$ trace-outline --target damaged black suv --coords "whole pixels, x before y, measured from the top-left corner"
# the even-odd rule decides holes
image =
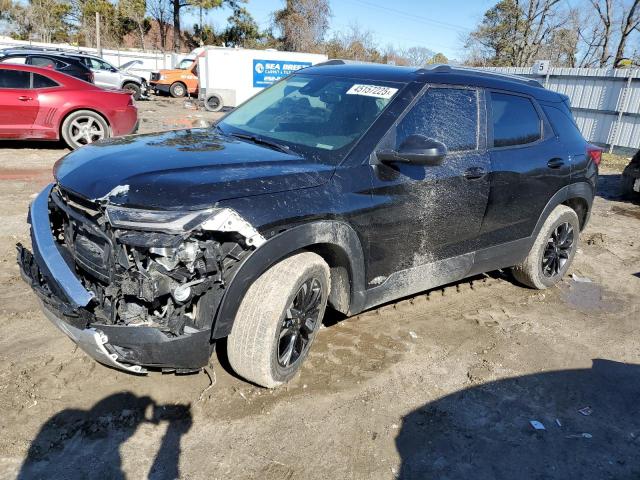
[[[565,274],[575,254],[580,232],[590,216],[601,150],[586,143],[573,122],[567,97],[547,90],[533,80],[443,66],[421,69],[375,65],[352,65],[334,61],[306,68],[270,87],[221,119],[214,128],[125,137],[87,146],[66,156],[55,165],[55,183],[47,186],[31,204],[30,215],[33,254],[19,245],[18,259],[24,278],[39,296],[46,316],[90,355],[103,364],[140,374],[151,368],[180,372],[194,371],[206,365],[217,341],[226,337],[230,364],[241,377],[270,388],[292,379],[308,352],[328,306],[347,315],[486,271],[511,267],[517,281],[539,290],[555,284]]]

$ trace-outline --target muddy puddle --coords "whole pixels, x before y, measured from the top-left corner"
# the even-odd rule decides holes
[[[614,312],[620,309],[618,300],[609,292],[599,284],[587,279],[581,279],[579,280],[570,280],[560,286],[563,300],[573,308],[584,313],[607,312]]]
[[[640,220],[640,209],[636,208],[626,208],[613,205],[611,209],[612,213],[623,216]]]

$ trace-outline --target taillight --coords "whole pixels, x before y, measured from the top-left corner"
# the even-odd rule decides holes
[[[586,153],[588,158],[589,158],[598,166],[600,165],[602,158],[602,154],[603,150],[599,147],[592,145],[588,145],[587,148]]]

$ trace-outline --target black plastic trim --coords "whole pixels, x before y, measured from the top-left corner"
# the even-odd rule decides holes
[[[349,313],[353,314],[362,310],[365,300],[364,288],[365,282],[365,266],[363,250],[359,239],[353,228],[344,222],[336,221],[319,221],[297,226],[283,232],[273,237],[245,259],[236,272],[234,276],[228,283],[228,287],[220,305],[212,331],[212,337],[216,339],[228,336],[231,332],[236,313],[244,296],[253,282],[270,267],[287,256],[304,248],[319,244],[329,244],[343,250],[349,261],[350,292]]]

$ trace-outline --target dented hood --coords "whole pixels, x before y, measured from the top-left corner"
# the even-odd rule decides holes
[[[147,209],[200,209],[209,207],[221,200],[313,187],[328,181],[335,167],[307,159],[292,153],[286,153],[229,137],[223,137],[208,129],[193,129],[118,138],[84,147],[69,154],[57,162],[54,168],[54,176],[62,187],[88,199],[104,199],[114,204]]]

